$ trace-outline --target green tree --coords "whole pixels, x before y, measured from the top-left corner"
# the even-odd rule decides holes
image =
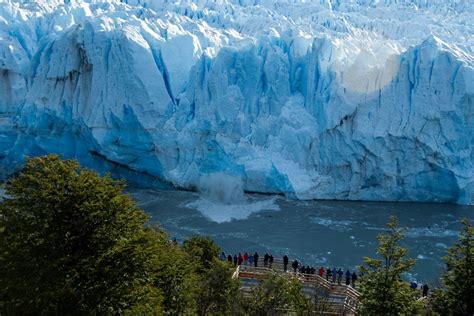
[[[156,247],[154,255],[153,263],[149,271],[153,275],[154,285],[161,290],[164,295],[161,304],[161,308],[164,313],[168,315],[187,315],[194,314],[196,310],[196,295],[195,290],[198,285],[198,278],[189,257],[180,246],[169,240],[167,235],[162,234],[162,240],[156,243],[158,245],[165,245]],[[152,231],[160,231],[156,227]]]
[[[416,314],[421,305],[417,301],[417,296],[416,292],[410,289],[409,284],[401,279],[402,274],[410,271],[415,264],[417,260],[407,258],[408,250],[400,245],[400,241],[404,238],[404,230],[399,227],[397,219],[392,216],[388,224],[388,233],[378,235],[379,247],[377,252],[382,259],[364,258],[365,265],[361,267],[363,275],[359,289],[361,293],[361,303],[359,311],[360,315],[401,315]]]
[[[220,250],[213,240],[206,237],[196,236],[184,242],[184,251],[191,257],[190,261],[194,263],[195,270],[198,277],[197,280],[196,297],[197,311],[199,315],[227,315],[231,313],[235,307],[236,299],[239,295],[239,285],[238,280],[232,279],[233,269],[231,265],[218,259],[218,255]]]
[[[203,272],[205,269],[209,269],[218,257],[220,249],[211,238],[207,237],[199,236],[194,236],[188,240],[185,240],[183,244],[183,248],[186,253],[191,256],[191,260],[195,263],[197,268],[199,272]]]
[[[100,177],[95,172],[81,168],[77,162],[70,160],[62,160],[56,155],[28,159],[22,171],[6,184],[6,196],[0,204],[0,286],[0,314],[90,314],[159,313],[164,294],[157,286],[157,275],[153,273],[165,246],[164,233],[143,227],[149,218],[139,209],[128,195],[123,194],[124,183],[112,179],[108,176]]]
[[[294,277],[281,276],[277,273],[269,273],[267,278],[256,287],[251,290],[249,297],[243,299],[243,308],[247,314],[264,316],[279,315],[285,315],[289,312],[295,312],[300,315],[306,314],[310,314],[314,307],[310,300],[304,296],[302,289],[302,285],[301,281]]]
[[[211,268],[207,269],[204,273],[200,275],[199,282],[199,286],[197,298],[197,310],[199,315],[229,315],[233,310],[237,302],[238,304],[239,290],[239,281],[232,279],[232,275],[233,271],[227,263],[223,262],[215,261]]]
[[[459,242],[454,245],[449,249],[448,254],[444,259],[447,266],[447,270],[442,277],[443,288],[434,291],[434,307],[442,315],[474,315],[474,228],[467,218],[462,221],[463,227],[460,235]]]

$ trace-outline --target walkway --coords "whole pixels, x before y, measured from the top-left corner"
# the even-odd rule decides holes
[[[252,287],[256,286],[263,280],[267,278],[269,272],[276,272],[280,274],[288,273],[299,278],[303,285],[303,291],[307,297],[311,298],[316,303],[317,313],[321,315],[354,315],[359,301],[359,292],[350,286],[345,285],[340,285],[330,282],[316,274],[305,274],[292,272],[291,265],[291,259],[288,268],[288,272],[285,272],[283,266],[283,260],[279,259],[274,259],[272,268],[247,266],[237,266],[234,277],[239,279],[241,283],[241,291],[245,293],[249,293]],[[259,259],[259,264],[263,264],[261,262]]]

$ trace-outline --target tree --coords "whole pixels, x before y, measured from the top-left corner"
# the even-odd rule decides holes
[[[197,310],[199,315],[217,315],[230,315],[234,307],[234,303],[238,303],[239,289],[239,281],[232,279],[232,275],[233,271],[226,262],[215,261],[211,268],[207,269],[204,273],[200,275],[199,282],[200,286],[198,290],[197,301]]]
[[[442,277],[442,288],[434,291],[434,308],[442,315],[474,315],[474,228],[467,218],[462,221],[463,227],[460,235],[459,242],[454,245],[448,250],[448,254],[444,259],[447,266],[447,270]]]
[[[60,160],[58,156],[51,155],[39,158],[29,158],[20,173],[6,184],[6,196],[0,204],[0,286],[0,314],[121,314],[131,312],[154,314],[159,313],[164,293],[156,286],[157,277],[153,272],[165,245],[164,233],[144,227],[148,219],[147,215],[137,208],[132,199],[123,193],[124,183],[107,176],[101,177],[93,171],[82,169],[76,161]]]
[[[286,314],[286,312],[295,312],[299,314],[311,313],[313,306],[310,300],[303,295],[302,288],[302,283],[298,278],[282,276],[277,273],[269,273],[266,279],[262,281],[259,285],[251,290],[249,297],[243,300],[244,309],[247,314],[256,315],[277,315]]]
[[[404,230],[399,227],[397,219],[392,216],[388,224],[388,233],[382,234],[378,236],[379,246],[377,253],[383,258],[379,259],[364,257],[365,266],[360,267],[363,274],[360,286],[361,298],[359,314],[364,315],[385,315],[416,314],[417,310],[421,307],[417,300],[416,292],[410,289],[408,283],[401,279],[402,274],[410,271],[415,264],[417,260],[406,258],[409,250],[399,245],[404,236]]]
[[[195,314],[196,308],[196,296],[195,289],[199,286],[197,275],[189,257],[180,246],[169,240],[168,236],[164,235],[162,241],[156,244],[165,245],[155,249],[153,264],[150,268],[149,273],[153,274],[154,285],[161,290],[164,295],[161,304],[161,309],[168,315],[186,315]],[[159,231],[157,227],[153,227],[153,231]],[[147,313],[137,313],[142,315]]]
[[[239,285],[238,280],[232,279],[233,269],[226,261],[222,262],[217,258],[220,250],[211,238],[196,236],[184,242],[183,250],[190,256],[190,261],[194,263],[195,271],[198,277],[197,282],[198,286],[196,289],[196,299],[197,311],[199,315],[217,314],[224,315],[230,314],[234,307],[235,299],[239,294]]]
[[[184,241],[183,245],[183,249],[191,258],[191,259],[196,265],[200,272],[204,271],[205,269],[209,269],[212,265],[215,259],[218,259],[218,255],[220,250],[219,246],[217,246],[213,240],[207,237],[199,236],[194,236],[188,240]]]

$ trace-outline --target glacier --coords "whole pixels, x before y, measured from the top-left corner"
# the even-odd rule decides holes
[[[122,176],[138,180],[155,179],[171,187],[195,189],[203,175],[223,173],[241,179],[243,188],[249,192],[284,194],[294,199],[325,199],[438,202],[474,205],[474,2],[461,0],[313,0],[121,0],[0,0],[0,176],[4,179],[16,171],[26,156],[57,153],[99,170],[120,170]]]

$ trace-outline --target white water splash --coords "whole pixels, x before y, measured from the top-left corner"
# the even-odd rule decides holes
[[[251,214],[266,210],[280,210],[279,206],[275,202],[277,197],[267,198],[249,197],[244,194],[242,179],[223,173],[213,173],[201,177],[197,186],[201,197],[197,200],[186,204],[186,207],[196,209],[202,213],[207,218],[212,221],[219,223],[228,222],[232,220],[239,220],[248,218]]]
[[[198,185],[198,190],[201,196],[206,199],[217,203],[229,205],[242,203],[245,199],[242,180],[240,178],[223,173],[212,173],[200,177]]]

